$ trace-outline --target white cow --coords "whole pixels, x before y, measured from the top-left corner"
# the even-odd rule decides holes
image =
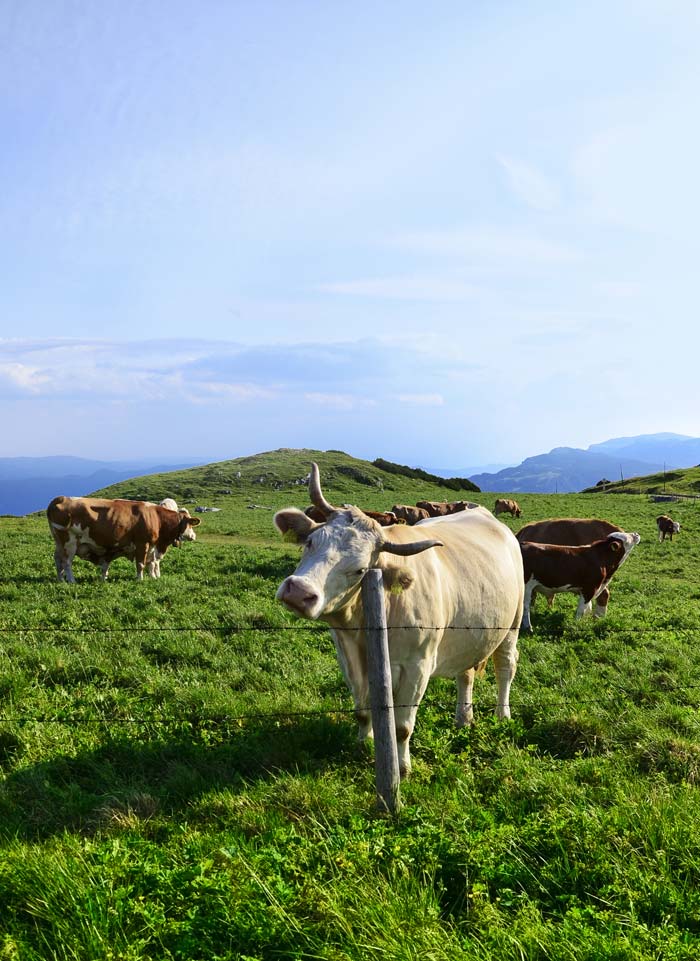
[[[452,515],[428,519],[415,528],[406,525],[383,528],[354,507],[338,510],[326,501],[321,491],[318,468],[314,463],[309,484],[311,499],[328,520],[318,524],[295,507],[279,511],[273,520],[283,535],[291,531],[305,547],[297,570],[281,584],[276,597],[301,617],[324,620],[331,628],[339,663],[353,696],[360,740],[372,736],[360,581],[368,568],[382,569],[385,591],[399,764],[403,776],[410,771],[409,741],[414,727],[417,708],[431,676],[455,677],[458,688],[456,720],[460,726],[473,721],[472,694],[475,672],[493,656],[498,688],[497,717],[510,717],[509,692],[517,661],[517,639],[523,611],[524,578],[520,547],[513,533],[487,510],[477,506]]]

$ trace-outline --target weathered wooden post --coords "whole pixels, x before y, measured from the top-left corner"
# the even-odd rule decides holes
[[[385,604],[381,570],[369,569],[363,578],[362,589],[366,632],[370,704],[374,734],[376,787],[378,803],[392,815],[396,814],[400,808],[399,786],[400,782],[394,711]]]

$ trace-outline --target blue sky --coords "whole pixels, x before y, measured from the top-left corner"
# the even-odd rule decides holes
[[[343,448],[354,455],[450,469],[511,461],[560,445],[583,446],[609,437],[665,430],[700,436],[697,378],[700,127],[700,8],[695,2],[642,0],[555,4],[547,2],[237,2],[0,0],[0,258],[0,396],[4,413],[0,457],[64,453],[103,458],[223,459],[278,447]]]

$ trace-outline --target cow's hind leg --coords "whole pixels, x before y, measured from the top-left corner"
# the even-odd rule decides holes
[[[507,632],[499,647],[492,654],[497,684],[497,701],[496,714],[498,718],[510,718],[510,712],[509,697],[511,684],[516,672],[518,657],[517,643],[518,637],[518,628],[513,628]]]
[[[147,544],[138,544],[135,548],[135,561],[138,580],[143,580],[145,570],[148,558],[150,546]]]

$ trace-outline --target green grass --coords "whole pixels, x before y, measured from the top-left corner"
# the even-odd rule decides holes
[[[641,533],[642,541],[613,581],[608,618],[574,623],[575,598],[560,596],[550,612],[540,600],[533,610],[534,635],[524,638],[512,695],[513,721],[495,722],[493,673],[476,683],[476,725],[466,732],[453,729],[454,684],[433,680],[420,710],[412,745],[414,775],[402,785],[403,812],[395,822],[375,812],[372,756],[356,745],[350,702],[325,628],[296,620],[273,599],[276,587],[295,565],[299,551],[281,541],[272,529],[272,508],[307,504],[306,490],[290,483],[309,469],[305,454],[273,453],[282,489],[253,484],[259,461],[234,494],[214,495],[221,478],[202,479],[201,499],[222,512],[204,515],[197,542],[166,554],[161,580],[136,583],[133,564],[117,560],[105,585],[95,567],[76,561],[76,585],[55,583],[50,537],[44,517],[0,518],[0,959],[313,959],[562,959],[695,959],[700,941],[700,718],[700,507],[692,501],[671,505],[683,529],[672,543],[656,540],[657,505],[639,495],[518,495],[524,518],[503,520],[512,528],[545,516],[599,516]],[[325,490],[330,499],[379,508],[445,493],[400,477],[390,491],[338,472]],[[179,496],[172,477],[143,480],[145,497]],[[491,508],[495,494],[471,494]]]

